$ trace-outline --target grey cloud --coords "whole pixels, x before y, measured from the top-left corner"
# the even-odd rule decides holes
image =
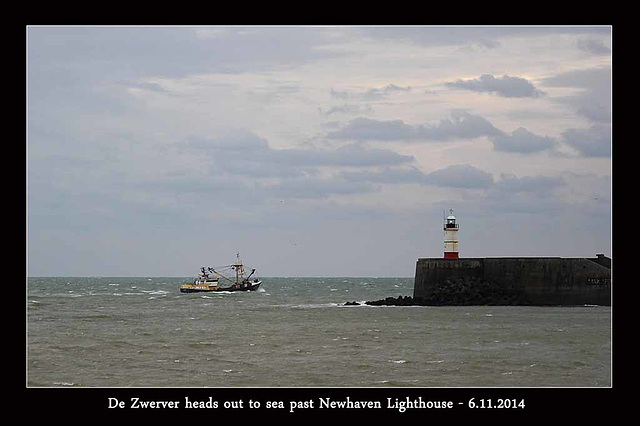
[[[160,93],[169,93],[169,91],[167,90],[161,85],[157,83],[149,82],[144,82],[140,83],[136,83],[133,87],[134,87],[145,90]]]
[[[607,55],[611,54],[611,49],[604,44],[601,40],[593,39],[580,39],[577,43],[577,47],[581,50],[588,53],[595,55]]]
[[[509,134],[503,133],[490,136],[495,150],[508,152],[525,153],[523,154],[538,152],[552,148],[556,145],[556,141],[549,137],[537,135],[521,127]]]
[[[448,46],[452,45],[467,46],[478,46],[482,45],[493,48],[497,46],[500,41],[511,37],[538,36],[542,34],[556,35],[569,34],[587,34],[591,36],[606,36],[611,34],[611,30],[606,27],[594,27],[578,26],[574,27],[562,26],[550,26],[546,27],[530,26],[469,26],[465,27],[449,26],[404,26],[402,27],[364,27],[355,29],[366,37],[376,40],[410,42],[424,47],[433,46]]]
[[[351,181],[362,182],[368,182],[386,184],[409,184],[432,185],[454,188],[475,189],[482,189],[490,187],[493,183],[493,178],[491,174],[468,164],[458,164],[449,166],[429,173],[425,173],[414,167],[399,169],[394,169],[388,168],[377,171],[368,171],[344,173],[343,176]]]
[[[238,131],[229,132],[217,138],[205,138],[194,136],[188,137],[184,145],[192,148],[209,151],[213,150],[234,151],[240,151],[253,152],[265,150],[270,150],[269,145],[267,140],[259,137],[252,133],[247,131],[237,130]]]
[[[237,206],[244,197],[246,199],[245,203],[249,203],[253,197],[246,197],[247,192],[252,192],[253,187],[246,182],[236,178],[237,175],[230,175],[222,172],[218,172],[206,177],[198,176],[200,177],[187,176],[183,174],[168,174],[153,181],[140,182],[136,182],[135,185],[138,189],[144,190],[148,196],[162,198],[163,194],[169,193],[174,194],[176,201],[189,198],[191,196],[202,197],[203,195],[207,198],[214,196],[218,199],[224,199],[228,201],[233,201],[233,204]]]
[[[472,189],[489,188],[493,183],[493,178],[491,174],[468,164],[462,164],[458,165],[453,165],[430,173],[426,175],[426,181],[432,184],[445,187],[451,187]]]
[[[479,40],[478,40],[476,44],[482,48],[489,49],[493,49],[501,47],[501,43],[495,40],[483,39]]]
[[[316,48],[325,45],[331,33],[330,29],[268,27],[254,28],[222,28],[207,35],[201,29],[184,27],[27,27],[28,46],[27,50],[30,120],[63,109],[71,117],[75,110],[128,114],[132,107],[124,96],[101,88],[125,85],[167,94],[166,88],[156,85],[132,83],[155,77],[182,77],[201,74],[241,74],[296,66],[314,60],[339,56],[345,53]],[[278,88],[278,92],[256,91],[250,95],[264,98],[278,93],[284,88]],[[296,91],[296,87],[286,87],[287,92]]]
[[[343,173],[343,176],[350,181],[364,181],[385,184],[427,184],[426,176],[423,172],[414,167],[397,169],[386,168],[382,170],[376,171],[347,172]]]
[[[587,89],[592,89],[604,85],[608,86],[611,82],[611,69],[608,65],[607,67],[602,67],[576,70],[570,71],[547,78],[542,81],[545,86],[556,87],[573,87]]]
[[[343,128],[335,131],[329,132],[328,137],[331,139],[339,139],[343,140],[347,139],[356,140],[381,140],[385,141],[400,140],[413,140],[420,137],[418,135],[419,126],[414,126],[406,124],[401,120],[381,121],[365,118],[358,118],[351,121]]]
[[[208,152],[211,158],[219,158],[222,164],[232,160],[262,164],[269,167],[278,166],[302,167],[339,166],[361,167],[398,165],[412,162],[416,159],[410,155],[403,155],[387,149],[369,148],[355,144],[349,145],[335,149],[272,149],[266,139],[261,138],[250,132],[235,132],[223,137],[213,139],[192,137],[188,138],[181,146]]]
[[[538,176],[526,176],[520,178],[511,174],[502,174],[500,179],[496,184],[496,189],[501,192],[510,194],[519,193],[539,194],[542,195],[549,194],[551,190],[567,185],[566,181],[560,177]]]
[[[227,141],[221,142],[217,140],[190,142],[191,147],[206,147],[212,157],[223,155],[223,164],[233,163],[227,155],[230,151],[237,152],[235,148],[242,147],[247,150],[239,154],[252,163],[251,170],[265,168],[272,170],[274,177],[293,169],[306,171],[278,183],[261,185],[268,193],[284,197],[313,198],[324,197],[330,194],[347,194],[374,190],[370,183],[389,183],[393,184],[408,183],[429,184],[446,187],[467,188],[485,188],[491,185],[493,181],[492,175],[468,164],[455,165],[426,174],[414,167],[398,169],[390,166],[400,166],[409,164],[415,160],[413,156],[401,155],[389,150],[368,148],[358,145],[351,145],[333,150],[288,149],[276,150],[269,148],[266,141],[252,134],[244,134],[240,143]],[[323,166],[346,167],[385,167],[382,171],[343,172],[336,177],[324,178],[314,177],[307,172]],[[220,147],[234,149],[223,152]],[[242,173],[244,169],[237,172]]]
[[[575,149],[581,154],[588,157],[611,157],[611,127],[608,125],[602,125],[598,124],[586,129],[570,129],[562,133],[564,142]]]
[[[400,87],[393,84],[389,84],[382,88],[373,88],[364,93],[359,96],[366,100],[372,100],[384,98],[392,93],[397,92],[407,92],[412,89],[409,87]]]
[[[303,63],[310,60],[339,56],[341,53],[316,48],[325,44],[331,33],[330,29],[271,27],[247,28],[221,27],[219,31],[205,31],[197,28],[179,27],[28,27],[30,63],[39,63],[43,60],[78,71],[78,75],[86,75],[119,78],[123,75],[132,78],[148,75],[181,76],[207,72],[237,72],[251,70],[261,70]]]
[[[596,123],[608,123],[611,119],[611,66],[571,71],[543,80],[543,85],[551,87],[567,87],[583,89],[579,94],[571,96],[560,97],[555,99],[556,101],[570,106],[579,114]]]
[[[460,210],[468,212],[483,212],[483,214],[500,215],[512,213],[521,214],[544,214],[547,219],[555,214],[565,214],[568,208],[572,210],[571,202],[565,199],[561,194],[570,187],[572,178],[570,175],[560,176],[533,175],[529,176],[517,176],[513,174],[502,174],[491,185],[473,194],[467,193]]]
[[[344,100],[349,98],[350,96],[348,91],[346,90],[339,91],[332,88],[331,87],[330,92],[331,96],[338,99],[342,99]]]
[[[234,187],[244,188],[257,200],[271,197],[294,198],[325,198],[332,194],[347,194],[370,191],[374,189],[368,181],[346,180],[344,175],[320,177],[319,171],[321,167],[354,167],[358,168],[395,166],[409,164],[416,160],[413,156],[399,154],[390,150],[370,148],[354,144],[335,149],[272,149],[266,140],[246,131],[232,131],[223,137],[210,139],[193,137],[177,145],[180,149],[201,152],[202,161],[211,165],[211,177],[203,182],[189,188],[189,193],[199,192],[224,191],[224,184],[231,179]],[[189,185],[190,179],[182,176],[168,176],[162,184],[167,188],[179,189]]]
[[[298,85],[289,83],[290,84],[278,84],[271,87],[262,87],[254,88],[248,92],[249,99],[265,103],[272,103],[277,100],[288,98],[300,92],[300,88]]]
[[[538,97],[544,94],[526,79],[518,77],[511,77],[505,74],[502,78],[497,78],[489,74],[484,74],[479,79],[461,80],[446,83],[447,87],[460,88],[478,92],[484,92],[496,94],[503,97],[509,98],[532,97]]]
[[[427,253],[424,237],[407,240],[416,224],[440,215],[440,202],[457,209],[466,224],[474,212],[483,219],[465,229],[486,229],[486,235],[509,235],[494,232],[494,223],[504,226],[502,211],[523,211],[508,227],[519,231],[512,250],[545,251],[550,245],[568,255],[580,253],[588,239],[610,243],[610,184],[570,178],[568,174],[585,165],[565,159],[545,165],[568,179],[537,176],[502,176],[490,168],[496,154],[478,149],[478,159],[457,160],[471,164],[419,170],[434,153],[422,146],[416,153],[379,149],[401,140],[416,142],[510,138],[484,118],[459,112],[449,116],[447,110],[468,107],[453,90],[430,91],[436,78],[452,82],[465,74],[478,79],[482,62],[469,62],[462,49],[472,45],[474,60],[503,65],[514,76],[525,76],[527,56],[504,57],[500,48],[527,47],[526,35],[553,41],[547,34],[573,34],[561,40],[600,39],[610,48],[610,29],[402,27],[275,28],[261,27],[172,28],[168,27],[28,27],[27,32],[29,143],[29,272],[44,274],[115,274],[180,273],[203,251],[198,244],[212,235],[220,242],[216,257],[232,244],[271,248],[261,263],[278,265],[283,252],[282,236],[295,230],[306,236],[314,254],[297,248],[299,275],[316,271],[315,259],[333,250],[334,256],[325,263],[330,274],[370,272],[371,265],[394,264],[393,274],[411,274],[411,253]],[[534,86],[548,93],[565,92],[573,96],[519,101],[516,108],[533,110],[525,117],[508,117],[498,104],[473,103],[488,118],[498,117],[509,132],[521,125],[542,135],[577,117],[557,116],[545,122],[532,115],[551,102],[561,102],[593,123],[564,125],[557,133],[558,141],[584,155],[597,155],[605,145],[590,126],[610,124],[610,66],[605,73],[585,71],[557,76]],[[565,52],[578,60],[597,54],[602,47],[587,41],[569,46],[562,42],[537,58],[541,75],[562,67]],[[372,250],[372,262],[355,272],[340,266],[358,264],[348,257],[377,246],[381,235],[396,237],[394,244],[409,253],[407,268],[389,260],[385,250]],[[318,148],[276,149],[272,137],[310,139]],[[549,230],[549,212],[564,213],[566,235]],[[392,206],[378,197],[400,198],[408,189],[408,184],[420,201]],[[481,246],[477,253],[501,251],[503,245],[469,237],[464,244]],[[381,81],[381,86],[343,86],[364,67],[368,67],[364,81]],[[207,133],[231,125],[259,129],[259,133]],[[590,171],[595,178],[609,173],[605,161],[597,160]],[[509,156],[513,163],[495,166],[516,171],[524,158]],[[569,228],[590,229],[576,242]],[[431,241],[438,251],[441,235],[435,225]],[[363,250],[339,251],[359,239]],[[327,116],[340,118],[344,125],[330,128]],[[290,103],[267,104],[268,99],[296,98]],[[531,213],[540,211],[540,224],[530,225]],[[411,94],[411,103],[387,102]],[[540,245],[532,245],[526,235],[539,235]],[[319,145],[332,130],[332,145]],[[378,118],[367,122],[348,121],[357,117]],[[153,269],[162,263],[168,265],[164,272]],[[377,220],[387,212],[391,221]],[[371,147],[356,142],[371,139]],[[428,51],[434,45],[448,47]],[[412,83],[422,74],[422,83]],[[185,138],[191,133],[205,136]]]
[[[413,125],[407,124],[400,120],[381,121],[364,118],[358,118],[351,121],[339,130],[329,132],[328,137],[332,139],[349,140],[410,141],[430,140],[437,141],[445,141],[463,138],[474,138],[485,136],[496,135],[500,133],[489,121],[479,116],[473,115],[463,111],[455,111],[450,119],[445,119],[434,125]]]
[[[226,174],[219,172],[220,176],[212,176],[205,179],[201,178],[197,179],[179,176],[148,183],[140,187],[158,194],[165,192],[175,193],[179,200],[187,200],[195,197],[202,200],[202,205],[211,203],[212,198],[225,201],[224,205],[218,205],[216,209],[221,210],[243,208],[259,205],[269,199],[288,199],[316,199],[327,198],[333,195],[343,195],[365,193],[375,190],[374,186],[365,181],[348,180],[343,177],[337,176],[322,177],[303,174],[283,176],[281,171],[273,176],[265,176],[271,179],[264,180],[260,174],[253,172],[253,167],[249,168],[245,166],[243,170],[233,170],[233,174]],[[251,169],[251,175],[246,179],[241,179],[241,173]]]
[[[287,179],[276,184],[260,184],[259,187],[265,194],[271,197],[289,199],[293,198],[298,199],[309,199],[326,198],[332,195],[344,195],[365,193],[374,190],[373,186],[367,182],[348,180],[337,177],[322,178],[318,178],[302,177],[304,178]]]
[[[362,106],[350,104],[345,104],[341,105],[337,105],[332,107],[325,111],[319,108],[320,113],[327,116],[335,114],[349,114],[353,115],[367,113],[372,111],[372,108],[369,106]]]
[[[436,128],[426,128],[426,132],[430,139],[441,140],[446,140],[463,138],[467,138],[471,139],[483,136],[489,136],[502,133],[496,128],[485,118],[462,111],[454,111],[452,114],[452,119],[441,120],[439,124]]]
[[[386,86],[381,88],[373,88],[363,91],[341,90],[330,89],[330,93],[333,98],[347,100],[345,99],[372,100],[382,99],[396,92],[406,92],[411,91],[411,87],[402,87],[390,83]]]
[[[499,178],[491,188],[473,201],[474,208],[479,208],[486,211],[493,211],[500,214],[510,213],[543,214],[548,217],[556,213],[563,213],[568,207],[567,201],[559,194],[570,185],[564,177],[539,175],[518,177],[512,174],[501,174]]]
[[[343,166],[362,167],[403,164],[414,161],[414,157],[409,155],[402,155],[386,149],[365,148],[358,145],[351,145],[333,150],[306,150],[298,149],[270,150],[266,159],[275,163],[282,164],[287,164],[299,166]]]

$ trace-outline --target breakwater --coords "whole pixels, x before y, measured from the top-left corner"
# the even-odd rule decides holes
[[[600,254],[593,258],[532,257],[472,258],[447,259],[443,258],[421,258],[417,260],[416,267],[413,296],[389,297],[381,300],[364,302],[368,305],[407,306],[417,305],[428,306],[459,305],[525,305],[548,306],[611,305],[611,259]]]

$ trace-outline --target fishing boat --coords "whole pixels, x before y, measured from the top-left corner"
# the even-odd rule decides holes
[[[257,269],[252,269],[250,273],[246,275],[243,264],[238,253],[237,257],[237,261],[230,265],[215,268],[209,267],[200,267],[200,274],[189,283],[185,283],[180,286],[180,292],[184,293],[203,292],[223,292],[246,291],[254,291],[258,289],[262,282],[258,279],[251,279]],[[224,280],[223,285],[220,285],[220,279]]]

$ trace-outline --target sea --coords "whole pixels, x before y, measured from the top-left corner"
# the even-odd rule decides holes
[[[603,388],[612,387],[612,315],[610,306],[547,307],[525,306],[467,306],[437,307],[345,306],[345,302],[378,300],[391,296],[412,296],[414,278],[350,277],[317,278],[287,277],[262,278],[262,287],[255,292],[180,293],[179,286],[190,278],[186,277],[28,277],[26,296],[26,388],[186,388],[281,387],[320,388],[537,387]]]

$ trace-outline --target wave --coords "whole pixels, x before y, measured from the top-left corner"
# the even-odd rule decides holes
[[[287,306],[296,309],[316,309],[320,308],[335,307],[340,305],[336,303],[301,303],[303,304],[299,304],[285,305]]]
[[[313,309],[324,308],[339,307],[343,305],[339,303],[329,302],[323,303],[302,303],[280,304],[270,305],[270,307],[277,308],[300,309]]]

